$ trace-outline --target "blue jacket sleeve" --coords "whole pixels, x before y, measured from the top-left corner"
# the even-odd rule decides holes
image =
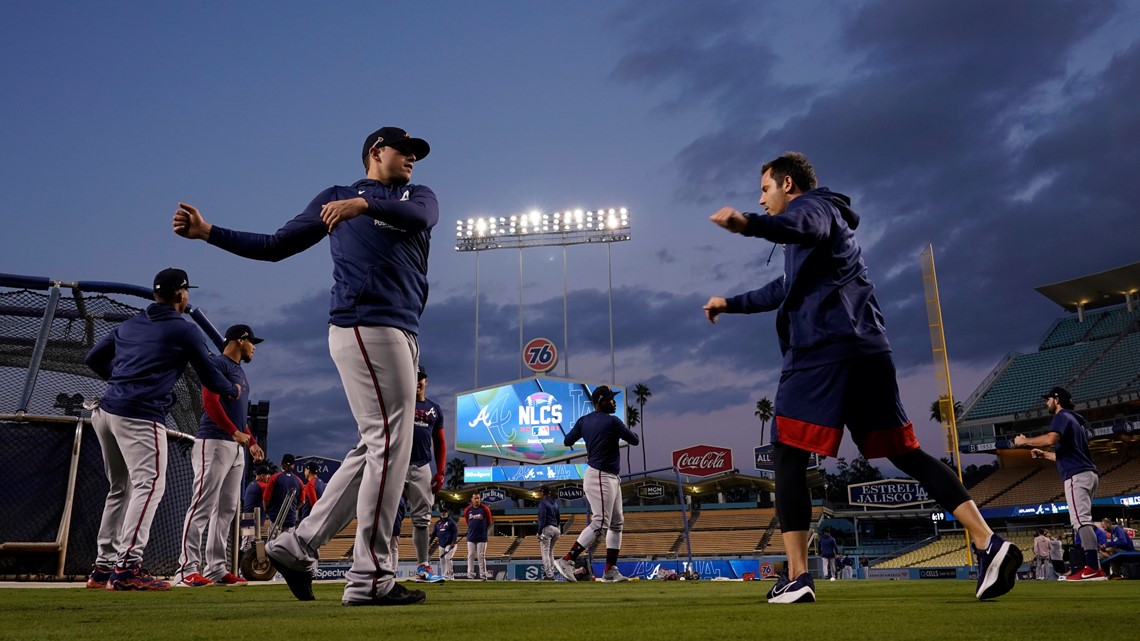
[[[321,241],[328,234],[327,227],[320,217],[321,207],[332,200],[335,194],[335,188],[330,187],[319,194],[311,201],[304,211],[288,222],[273,234],[259,234],[228,229],[214,225],[207,243],[246,258],[276,262],[306,250]]]
[[[808,203],[801,206],[790,205],[784,213],[774,216],[748,213],[744,215],[747,220],[747,225],[741,235],[761,238],[782,244],[786,243],[805,245],[814,245],[828,236],[831,228],[832,216],[813,203]]]
[[[738,313],[747,314],[771,311],[777,309],[785,299],[786,293],[784,289],[784,276],[782,275],[759,289],[755,290],[726,299],[727,307],[726,313]]]
[[[420,185],[409,186],[409,200],[393,200],[381,197],[375,189],[366,189],[362,197],[368,202],[369,208],[366,215],[406,231],[414,232],[432,228],[437,224],[439,217],[437,197],[430,188]]]
[[[623,423],[615,417],[614,419],[614,423],[622,439],[631,445],[639,445],[639,437],[633,432]]]
[[[99,377],[105,381],[110,379],[112,372],[111,364],[115,355],[115,346],[113,338],[114,333],[112,332],[104,336],[92,349],[85,358],[85,362],[89,368],[93,370]]]
[[[581,438],[581,418],[575,424],[571,431],[564,437],[564,447],[570,447]]]
[[[207,351],[205,343],[197,329],[187,325],[187,331],[183,334],[185,347],[189,362],[196,372],[204,387],[219,395],[235,398],[239,396],[238,390],[219,368]]]

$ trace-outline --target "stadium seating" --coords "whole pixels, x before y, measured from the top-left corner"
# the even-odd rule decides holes
[[[1081,372],[1069,388],[1075,400],[1102,398],[1120,392],[1136,381],[1140,359],[1140,333],[1133,333],[1119,340],[1085,371]]]
[[[971,496],[979,506],[983,506],[1018,483],[1022,481],[1029,475],[1037,471],[1038,467],[1009,467],[997,469],[970,489]]]
[[[1071,345],[1082,340],[1105,313],[1103,312],[1097,313],[1086,314],[1083,323],[1075,316],[1064,318],[1056,322],[1046,338],[1040,345],[1041,351]]]
[[[1063,486],[1055,464],[1047,461],[1039,461],[1036,472],[1029,475],[1021,482],[1012,487],[1006,492],[996,497],[983,507],[995,507],[1021,505],[1029,505],[1063,500]]]
[[[1081,372],[1111,345],[1116,339],[1105,339],[1098,341],[1071,345],[1034,353],[1017,355],[974,405],[962,420],[972,420],[1006,415],[1041,407],[1042,381],[1051,381],[1055,384],[1064,384]]]

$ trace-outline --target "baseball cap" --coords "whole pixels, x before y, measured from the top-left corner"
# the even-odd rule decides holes
[[[1052,388],[1049,392],[1041,397],[1042,399],[1054,398],[1066,403],[1071,402],[1072,398],[1070,392],[1063,388],[1058,386]]]
[[[596,407],[602,403],[603,401],[613,399],[618,394],[607,386],[602,385],[597,387],[596,387],[591,396],[591,400],[594,406]]]
[[[249,326],[244,324],[238,324],[230,327],[226,330],[224,338],[226,342],[244,339],[248,340],[255,345],[263,342],[263,339],[255,336]]]
[[[421,366],[418,369],[418,379],[416,380],[421,380],[429,377],[425,369]]]
[[[368,158],[370,150],[377,147],[390,146],[409,151],[413,153],[417,160],[421,160],[429,154],[431,146],[422,138],[411,138],[405,130],[397,127],[382,127],[368,136],[365,140],[362,152],[362,161],[367,169],[368,163]]]
[[[270,467],[263,465],[261,465],[256,468],[255,473],[256,475],[269,474],[270,472]]]
[[[319,473],[319,467],[317,463],[313,462],[310,462],[306,464],[305,468],[309,471],[315,474]]]
[[[290,454],[284,454],[281,460],[281,464],[284,465],[292,464],[296,461],[294,455]]]
[[[153,291],[156,293],[165,294],[172,293],[180,289],[197,288],[188,283],[188,276],[184,270],[175,268],[166,268],[156,274],[153,283]]]

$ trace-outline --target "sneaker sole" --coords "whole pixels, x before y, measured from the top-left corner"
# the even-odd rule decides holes
[[[976,592],[976,597],[980,600],[992,599],[1006,594],[1015,586],[1017,569],[1022,565],[1023,557],[1019,549],[1008,541],[1004,541],[987,569],[983,582]]]
[[[315,600],[315,596],[312,590],[312,575],[307,572],[303,572],[292,569],[277,561],[273,557],[267,553],[267,557],[273,567],[282,575],[295,598],[301,601],[308,601]]]
[[[807,585],[797,590],[789,590],[779,595],[769,598],[768,602],[774,604],[781,604],[804,603],[815,602],[815,597],[814,590]]]
[[[572,569],[568,572],[563,568],[561,564],[555,563],[555,568],[559,574],[568,582],[575,582],[578,580],[574,575]]]

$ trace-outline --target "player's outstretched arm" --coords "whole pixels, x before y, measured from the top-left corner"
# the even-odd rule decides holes
[[[707,319],[711,324],[716,324],[718,315],[727,311],[727,302],[725,298],[721,297],[711,297],[703,307]]]
[[[734,233],[742,233],[747,226],[747,220],[743,214],[734,208],[725,206],[710,216],[710,221],[722,228]]]
[[[320,215],[322,207],[336,196],[336,188],[328,188],[317,195],[302,212],[272,234],[260,234],[228,229],[207,223],[199,211],[191,205],[182,202],[174,215],[173,228],[175,233],[186,238],[203,240],[226,251],[246,258],[276,262],[301,252],[315,245],[327,235],[328,230]]]
[[[196,207],[179,201],[178,207],[173,217],[173,231],[179,236],[190,239],[208,240],[213,226],[207,222]]]

